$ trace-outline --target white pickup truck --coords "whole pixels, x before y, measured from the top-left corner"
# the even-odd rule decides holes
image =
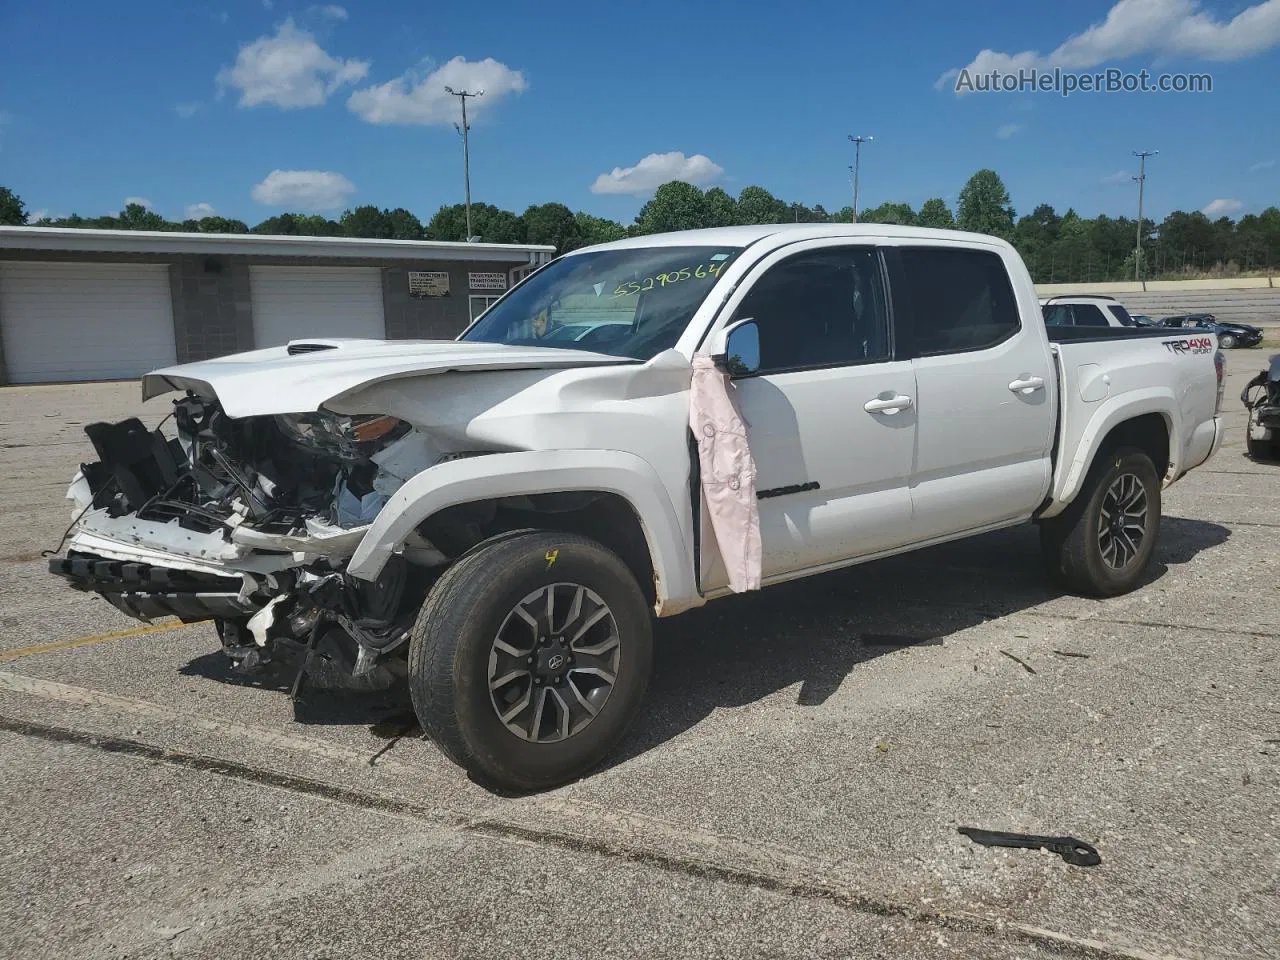
[[[1212,338],[1134,329],[1071,327],[1047,331],[1029,274],[1011,246],[988,236],[881,225],[744,226],[629,239],[566,254],[519,283],[453,342],[308,341],[159,370],[143,379],[144,400],[176,389],[173,438],[133,420],[85,428],[100,457],[77,474],[69,494],[79,515],[66,553],[50,570],[135,616],[215,620],[224,649],[244,670],[284,664],[297,683],[375,687],[406,675],[420,723],[446,754],[488,785],[540,789],[580,776],[607,755],[637,711],[650,673],[652,616],[673,616],[727,594],[725,568],[709,523],[689,411],[693,357],[711,354],[730,374],[754,459],[764,586],[1033,520],[1039,524],[1049,568],[1070,589],[1107,596],[1139,584],[1159,531],[1161,491],[1219,448],[1223,369]]]

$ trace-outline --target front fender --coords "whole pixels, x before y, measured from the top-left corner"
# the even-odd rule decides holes
[[[423,471],[401,486],[384,506],[353,555],[346,572],[359,579],[375,580],[390,557],[423,521],[446,507],[501,497],[575,491],[600,491],[620,495],[631,505],[641,523],[655,573],[656,610],[661,615],[701,603],[693,578],[692,552],[685,541],[676,511],[656,471],[644,460],[631,453],[608,450],[557,450],[498,453],[446,462]]]

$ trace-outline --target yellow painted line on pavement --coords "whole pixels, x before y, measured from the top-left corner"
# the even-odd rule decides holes
[[[194,625],[175,620],[162,623],[115,631],[66,640],[35,645],[8,651],[0,651],[0,663],[16,660],[30,656],[111,642],[118,640],[167,632]]]

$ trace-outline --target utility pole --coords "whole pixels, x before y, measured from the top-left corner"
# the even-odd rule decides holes
[[[469,175],[469,123],[467,119],[466,101],[468,97],[476,98],[484,95],[484,91],[471,92],[466,90],[456,91],[451,87],[446,85],[444,89],[451,95],[458,97],[461,101],[462,123],[460,127],[455,123],[455,128],[463,138],[464,148],[464,174],[466,221],[466,241],[470,242],[472,237],[471,206]]]
[[[1133,155],[1140,158],[1140,174],[1133,179],[1139,183],[1138,217],[1136,236],[1135,269],[1135,281],[1141,281],[1142,236],[1144,191],[1145,181],[1145,161],[1147,157],[1157,155],[1160,151],[1133,151]]]
[[[859,186],[860,160],[860,150],[863,143],[874,140],[872,136],[860,136],[849,135],[848,139],[855,144],[855,163],[852,169],[853,173],[853,209],[852,222],[856,224],[858,220]]]

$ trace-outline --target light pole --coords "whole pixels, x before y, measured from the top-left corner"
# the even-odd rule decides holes
[[[855,144],[855,163],[853,167],[853,207],[852,222],[856,224],[858,220],[859,186],[860,160],[860,151],[862,144],[874,140],[872,136],[860,136],[849,135],[848,139]]]
[[[1135,267],[1135,281],[1141,281],[1142,234],[1145,175],[1145,161],[1147,157],[1157,155],[1160,151],[1134,151],[1133,155],[1140,158],[1140,174],[1132,179],[1139,183],[1138,217],[1136,236]]]
[[[469,124],[467,118],[466,98],[470,97],[474,98],[483,96],[485,91],[470,92],[465,90],[455,91],[452,87],[445,85],[446,92],[461,99],[462,123],[460,127],[455,123],[455,127],[463,138],[464,146],[464,174],[466,221],[466,240],[470,243],[472,236],[471,207],[469,176]]]

